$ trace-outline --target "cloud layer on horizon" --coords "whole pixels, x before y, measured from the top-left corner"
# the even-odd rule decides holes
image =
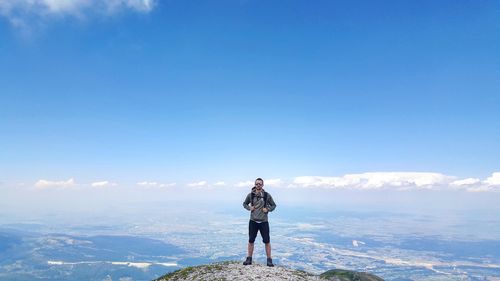
[[[473,178],[458,179],[457,177],[437,173],[415,172],[366,172],[368,173],[350,174],[346,174],[342,176],[331,177],[325,176],[301,176],[286,180],[279,178],[264,179],[266,187],[281,188],[324,189],[370,190],[395,190],[399,191],[412,190],[452,190],[450,191],[462,190],[470,192],[500,192],[500,172],[495,172],[485,179]],[[191,182],[181,185],[186,187],[198,189],[203,188],[212,188],[216,187],[223,188],[250,188],[255,184],[251,181],[242,181],[231,184],[224,181],[219,181],[211,183],[205,180],[195,182]],[[74,178],[66,180],[49,180],[41,179],[34,183],[34,187],[38,189],[46,189],[50,188],[61,189],[67,189],[77,187]],[[137,186],[148,189],[153,188],[168,188],[176,186],[176,183],[160,183],[152,181],[136,182]],[[87,184],[78,184],[78,186],[87,186],[104,188],[117,186],[119,184],[109,181],[100,181]]]
[[[338,177],[304,176],[296,177],[290,187],[303,187],[308,188],[312,187],[335,188],[368,189],[384,189],[388,188],[405,189],[410,188],[427,189],[432,187],[445,185],[453,180],[455,178],[439,173],[409,172],[367,172],[369,173],[352,174],[348,174]]]
[[[495,172],[489,177],[482,181],[477,178],[456,179],[457,177],[446,175],[439,173],[415,172],[369,172],[371,173],[348,174],[338,177],[304,176],[294,178],[292,182],[286,187],[295,188],[319,188],[342,189],[375,190],[389,189],[398,190],[464,190],[472,192],[491,191],[500,191],[500,172]]]

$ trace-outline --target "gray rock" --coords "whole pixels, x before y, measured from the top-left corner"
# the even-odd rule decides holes
[[[240,262],[232,261],[227,262],[217,263],[212,264],[189,267],[173,272],[156,279],[156,281],[223,281],[242,280],[249,281],[256,280],[277,281],[287,280],[294,281],[318,281],[322,280],[351,281],[379,281],[384,280],[371,274],[348,271],[328,271],[318,276],[304,271],[291,269],[283,266],[267,267],[266,265],[255,263],[253,265],[245,266]],[[351,277],[355,279],[347,279]]]

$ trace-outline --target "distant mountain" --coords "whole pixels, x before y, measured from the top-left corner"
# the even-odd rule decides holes
[[[323,280],[338,281],[383,281],[383,279],[374,275],[366,273],[343,270],[330,270],[320,275],[316,275],[299,270],[296,270],[280,266],[270,267],[260,264],[255,264],[247,266],[242,265],[241,262],[231,261],[223,262],[197,266],[188,267],[183,269],[172,272],[153,281],[210,281],[255,280],[278,281],[284,280],[305,281],[319,281]]]

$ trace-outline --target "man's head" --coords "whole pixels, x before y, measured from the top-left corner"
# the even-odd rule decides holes
[[[263,179],[259,178],[258,177],[255,181],[255,186],[257,190],[258,191],[259,191],[263,188],[264,184],[264,183]]]

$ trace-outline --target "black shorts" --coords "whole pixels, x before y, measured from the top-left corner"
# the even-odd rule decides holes
[[[250,243],[254,243],[257,235],[257,233],[259,230],[263,240],[263,243],[270,243],[269,224],[268,222],[264,222],[258,223],[254,221],[250,220],[249,223],[249,241]]]

